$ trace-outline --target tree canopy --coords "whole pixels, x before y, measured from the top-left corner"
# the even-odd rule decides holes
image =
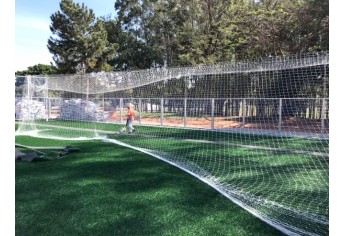
[[[58,74],[59,72],[58,68],[52,65],[38,64],[36,64],[38,65],[30,66],[26,69],[28,70],[18,71],[14,74],[17,76],[32,75],[45,75]]]
[[[51,23],[50,28],[52,35],[48,41],[48,48],[51,53],[60,73],[85,73],[102,71],[142,69],[167,66],[171,67],[207,63],[215,63],[240,59],[249,59],[261,57],[286,55],[319,51],[327,51],[329,46],[329,2],[316,0],[168,0],[114,0],[114,9],[116,17],[112,18],[104,16],[96,18],[93,10],[88,8],[83,4],[74,3],[73,0],[60,0],[60,10],[51,15]]]
[[[95,17],[93,10],[89,9],[83,4],[74,3],[73,0],[62,0],[60,4],[61,11],[58,11],[51,15],[51,24],[50,29],[53,34],[48,41],[48,49],[53,54],[53,58],[59,69],[62,73],[88,73],[94,71],[105,71],[110,70],[108,62],[113,56],[117,48],[117,45],[113,43],[109,43],[107,39],[107,33],[101,20]]]
[[[149,53],[151,57],[145,58],[147,67],[160,66],[178,66],[191,64],[212,63],[230,61],[236,58],[252,58],[272,56],[277,56],[328,50],[328,1],[306,0],[295,1],[291,0],[262,0],[258,1],[248,0],[158,0],[145,1],[135,0],[128,1],[116,0],[114,5],[117,17],[114,21],[119,25],[119,29],[132,40],[131,46],[125,41],[119,41],[119,58],[124,57],[132,50],[137,52],[138,56]],[[135,47],[140,43],[145,49]]]

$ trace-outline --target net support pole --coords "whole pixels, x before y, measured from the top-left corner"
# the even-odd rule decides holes
[[[281,131],[282,125],[282,98],[280,98],[279,101],[279,112],[278,110],[279,114],[279,120],[278,127],[279,131]]]
[[[31,93],[30,87],[31,85],[31,76],[28,76],[27,79],[27,95],[28,101],[30,99],[31,101],[31,97],[32,97],[30,93]]]
[[[211,100],[211,128],[213,131],[214,127],[214,112],[215,104],[215,100],[213,97]]]
[[[163,118],[164,108],[164,100],[165,99],[161,98],[160,105],[161,109],[160,110],[160,125],[163,126],[163,120],[164,116]]]
[[[325,127],[324,126],[325,113],[326,107],[326,100],[324,97],[322,100],[321,121],[321,134],[325,133],[324,132]],[[325,63],[324,68],[323,85],[323,96],[326,96],[327,86],[326,84],[327,80],[326,81],[327,75],[327,67]]]
[[[242,128],[246,127],[245,126],[245,122],[246,112],[246,99],[243,99],[242,102]]]
[[[120,122],[123,123],[123,98],[120,98]]]
[[[87,77],[86,83],[87,81],[86,88],[86,100],[89,101],[89,88],[90,84],[89,77]]]
[[[45,103],[47,112],[46,117],[46,122],[50,121],[49,120],[50,114],[51,116],[50,107],[50,103],[48,89],[48,80],[46,77],[45,79],[46,88],[45,93],[46,93],[45,95],[46,99],[45,97]]]
[[[48,113],[49,115],[49,119],[51,116],[51,101],[49,97],[48,98],[48,103],[49,109]]]
[[[103,105],[102,110],[102,121],[105,122],[105,99],[104,94],[103,92],[102,103],[102,107]]]
[[[31,76],[28,76],[27,79],[27,93],[26,97],[27,103],[27,110],[28,118],[26,118],[31,120],[32,119],[30,113],[31,115],[31,108],[30,101],[32,100],[31,89],[30,90],[31,84]],[[22,114],[22,111],[21,112]]]
[[[187,123],[187,100],[185,97],[184,102],[184,126],[186,129]]]
[[[321,134],[325,133],[324,132],[325,127],[324,126],[325,115],[326,103],[326,99],[324,98],[322,99],[322,103],[321,118]]]
[[[139,114],[139,125],[141,125],[141,120],[142,116],[141,118],[142,104],[142,100],[143,99],[139,98],[138,106]]]

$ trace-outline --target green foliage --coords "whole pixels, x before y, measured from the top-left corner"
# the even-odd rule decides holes
[[[148,46],[143,42],[137,39],[132,33],[122,30],[119,22],[120,21],[102,17],[104,27],[108,33],[108,41],[115,44],[120,45],[114,57],[107,62],[116,70],[141,69],[150,68],[152,63],[153,57]]]
[[[53,34],[48,41],[48,49],[54,56],[53,58],[59,69],[62,73],[87,73],[95,71],[106,71],[111,69],[107,62],[108,60],[112,58],[117,48],[117,45],[109,43],[107,39],[107,32],[105,29],[101,20],[96,18],[92,10],[87,8],[84,4],[80,5],[72,0],[62,0],[60,4],[61,12],[59,10],[51,16],[51,24],[50,29]]]
[[[15,74],[17,76],[34,75],[47,75],[58,74],[59,72],[58,68],[52,65],[38,64],[37,65],[31,66],[28,67],[27,70],[20,71],[16,71]]]
[[[97,71],[140,69],[165,66],[176,66],[207,63],[215,63],[244,58],[248,59],[262,57],[328,50],[329,40],[328,30],[329,26],[328,1],[306,0],[308,1],[274,0],[257,1],[247,0],[173,0],[169,1],[163,0],[140,1],[136,0],[115,0],[114,7],[117,16],[114,20],[109,17],[96,18],[92,10],[83,5],[75,4],[72,0],[62,0],[60,6],[61,10],[51,16],[52,23],[50,28],[53,34],[48,41],[48,46],[61,73],[79,73]]]
[[[328,2],[316,1],[317,0],[299,1],[284,0],[278,1],[268,0],[262,1],[240,0],[204,0],[142,1],[134,0],[130,1],[116,0],[115,7],[119,29],[136,42],[141,42],[146,48],[140,52],[135,42],[123,47],[127,50],[121,51],[119,57],[130,58],[127,64],[131,64],[130,50],[139,51],[135,58],[139,58],[143,55],[151,54],[150,62],[145,66],[174,66],[205,63],[214,63],[244,58],[253,58],[301,53],[315,51],[328,50]]]
[[[31,66],[28,67],[27,70],[20,71],[16,71],[15,74],[16,78],[15,79],[15,96],[18,97],[22,96],[23,87],[25,82],[25,78],[20,76],[33,75],[46,75],[59,74],[59,72],[58,68],[52,65],[38,64],[37,65]]]

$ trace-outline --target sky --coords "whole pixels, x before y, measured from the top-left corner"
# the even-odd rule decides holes
[[[25,70],[30,66],[38,64],[49,64],[53,61],[52,56],[47,48],[47,41],[52,34],[49,28],[51,23],[50,16],[60,10],[60,0],[34,0],[30,1],[26,0],[15,0],[15,71],[21,70]],[[115,16],[114,4],[116,0],[74,0],[75,3],[83,3],[90,9],[92,9],[97,17],[109,15]]]

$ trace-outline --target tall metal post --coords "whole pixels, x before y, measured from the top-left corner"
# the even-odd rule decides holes
[[[324,123],[325,118],[326,102],[326,97],[325,99],[326,95],[327,87],[326,83],[327,81],[326,82],[327,74],[327,66],[325,63],[324,68],[323,85],[323,96],[322,103],[321,120],[321,133],[323,134],[325,130]]]
[[[325,117],[326,103],[326,99],[324,98],[322,99],[322,103],[321,118],[321,134],[323,134],[325,130],[325,126],[324,123]]]
[[[163,119],[164,105],[164,100],[165,99],[161,98],[160,105],[161,109],[160,110],[160,125],[163,126]]]
[[[279,101],[279,112],[278,110],[279,114],[279,120],[278,127],[279,131],[281,131],[282,125],[282,98],[280,98]]]
[[[32,97],[30,93],[31,92],[30,88],[31,84],[31,76],[27,76],[27,98],[31,100],[31,96]]]
[[[32,120],[31,115],[31,106],[32,96],[30,86],[31,88],[31,76],[28,76],[27,79],[27,95],[26,97],[27,101],[26,99],[27,115],[29,116],[26,118]]]
[[[242,128],[246,127],[245,126],[245,122],[246,112],[246,99],[243,99],[242,104]]]
[[[213,131],[214,127],[214,114],[215,104],[215,100],[213,97],[211,100],[211,128]]]
[[[102,114],[102,120],[104,123],[105,119],[105,99],[104,94],[103,92],[102,103],[102,111],[103,109]]]
[[[48,85],[48,78],[45,77],[45,83],[46,87],[45,94],[46,92],[45,97],[46,102],[45,103],[47,111],[45,112],[47,112],[46,116],[46,120],[48,123],[49,119],[50,115],[51,115],[50,106],[49,94]]]
[[[184,101],[184,126],[186,129],[187,123],[187,98],[185,98]]]
[[[185,96],[184,101],[184,128],[188,127],[187,126],[187,105],[188,89],[188,85],[190,81],[190,75],[187,77],[185,77],[184,82],[184,98]]]
[[[123,98],[120,98],[120,121],[122,124],[123,120]]]
[[[139,125],[141,125],[141,119],[142,105],[142,100],[143,99],[139,98],[139,102],[138,106],[139,112]]]
[[[86,99],[88,102],[89,98],[89,88],[90,84],[89,77],[87,77],[86,92]]]

